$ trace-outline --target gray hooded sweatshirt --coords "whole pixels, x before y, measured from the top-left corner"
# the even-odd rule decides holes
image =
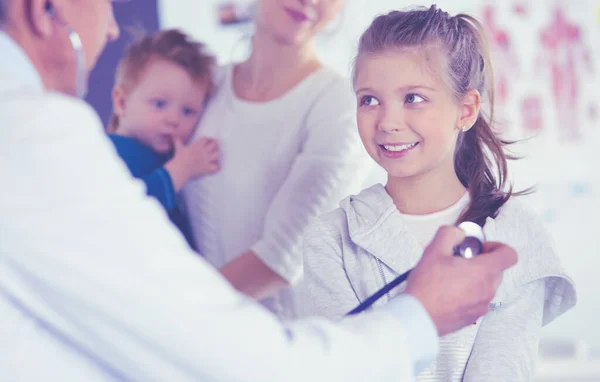
[[[506,271],[502,282],[487,314],[474,324],[441,338],[437,359],[418,375],[418,381],[533,381],[541,327],[549,323],[575,305],[576,295],[573,282],[565,273],[548,235],[540,219],[512,197],[501,209],[496,218],[488,218],[484,226],[486,240],[506,243],[516,249],[519,259],[518,264]],[[338,319],[397,276],[416,265],[425,249],[406,223],[382,185],[378,184],[342,201],[340,208],[316,220],[307,231],[304,240],[304,279],[297,289],[302,307],[302,315],[317,315]],[[374,304],[373,308],[384,304],[404,289],[403,284]]]

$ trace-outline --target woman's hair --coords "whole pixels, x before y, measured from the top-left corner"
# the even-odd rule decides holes
[[[488,112],[480,111],[477,120],[470,130],[459,134],[454,157],[454,168],[461,183],[470,191],[470,204],[458,219],[459,222],[469,220],[483,225],[487,217],[495,217],[503,204],[513,195],[512,186],[507,183],[507,159],[517,159],[504,151],[504,147],[512,142],[504,141],[497,137],[493,129],[494,115],[494,81],[487,40],[482,25],[473,17],[463,14],[452,16],[433,5],[429,8],[420,8],[404,11],[393,11],[385,15],[378,16],[360,38],[357,60],[363,55],[403,48],[431,49],[442,52],[445,57],[446,78],[454,94],[455,99],[460,100],[472,89],[476,89],[487,102],[489,107]]]
[[[169,29],[145,36],[132,44],[121,59],[116,71],[115,85],[121,86],[127,91],[134,89],[142,75],[144,70],[153,59],[162,59],[176,64],[183,68],[195,81],[207,87],[210,93],[213,89],[212,71],[215,64],[215,57],[206,52],[204,44],[190,39],[187,35],[176,29]],[[118,117],[113,113],[108,128],[108,132],[115,132],[119,123]]]

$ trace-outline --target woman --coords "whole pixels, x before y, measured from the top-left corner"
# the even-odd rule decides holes
[[[263,302],[282,318],[295,316],[291,291],[284,288],[294,283],[302,274],[300,243],[303,230],[312,218],[328,209],[333,209],[341,199],[364,185],[362,181],[373,163],[360,144],[355,122],[355,103],[349,81],[323,65],[314,51],[314,38],[341,10],[344,0],[259,0],[251,53],[247,61],[222,67],[218,77],[218,89],[207,109],[195,137],[208,136],[218,139],[223,154],[220,173],[188,184],[183,191],[195,241],[200,252],[240,291],[259,300],[271,296]]]

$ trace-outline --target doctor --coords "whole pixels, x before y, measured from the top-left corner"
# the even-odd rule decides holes
[[[0,0],[0,177],[3,186],[0,207],[0,376],[7,381],[274,381],[408,381],[436,355],[438,337],[470,324],[486,311],[504,270],[517,262],[514,250],[499,244],[489,244],[483,256],[468,261],[450,256],[451,248],[463,238],[459,230],[449,227],[441,228],[409,280],[406,292],[381,310],[336,323],[316,319],[283,325],[258,305],[238,294],[218,273],[195,255],[153,199],[146,197],[142,183],[132,179],[105,137],[101,123],[90,107],[75,97],[84,94],[87,75],[107,41],[116,39],[119,33],[109,0]]]

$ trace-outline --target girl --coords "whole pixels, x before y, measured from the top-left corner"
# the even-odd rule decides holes
[[[493,76],[485,39],[480,22],[467,15],[450,16],[434,6],[428,9],[394,12],[376,18],[361,38],[354,70],[354,83],[358,107],[357,118],[360,136],[369,154],[388,174],[387,186],[376,185],[342,202],[341,208],[320,218],[309,228],[305,238],[305,279],[301,289],[305,299],[306,313],[339,318],[384,285],[416,264],[423,249],[440,226],[470,220],[482,225],[488,240],[502,242],[516,248],[520,263],[507,272],[488,314],[473,325],[441,338],[439,358],[419,375],[419,380],[460,381],[532,381],[541,327],[575,305],[574,286],[563,270],[541,222],[515,199],[506,184],[507,160],[502,141],[493,132]],[[479,110],[483,97],[490,109],[488,115]],[[401,286],[386,299],[402,291]],[[375,306],[386,303],[385,296]]]
[[[322,64],[314,49],[315,37],[341,10],[344,0],[259,0],[255,18],[256,28],[252,41],[252,50],[247,61],[222,67],[216,81],[217,90],[208,104],[195,137],[211,137],[218,140],[222,154],[220,173],[189,182],[183,190],[194,238],[200,252],[240,291],[258,300],[282,318],[295,317],[295,305],[291,289],[287,287],[299,280],[302,274],[302,235],[309,221],[317,215],[333,209],[342,197],[358,190],[364,183],[357,184],[362,173],[356,166],[374,166],[361,144],[355,125],[355,108],[350,82]]]

